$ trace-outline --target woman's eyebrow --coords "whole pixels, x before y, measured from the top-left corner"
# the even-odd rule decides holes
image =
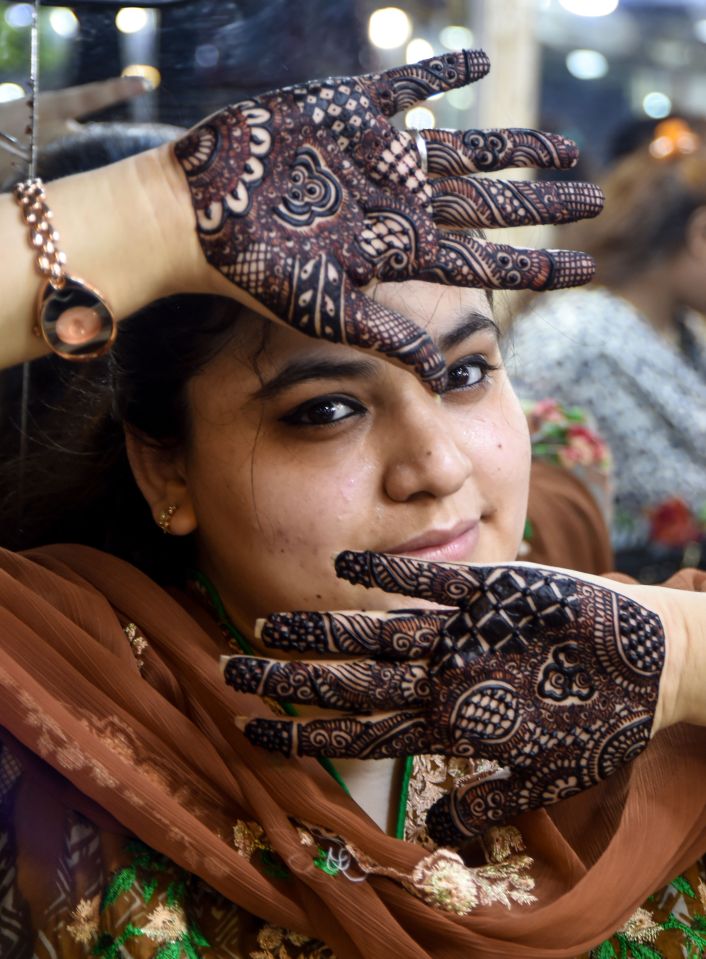
[[[374,362],[365,359],[357,360],[315,360],[299,359],[289,363],[270,380],[262,385],[253,395],[253,399],[262,400],[271,398],[287,389],[302,382],[319,379],[364,378],[369,379],[379,373],[379,366]]]
[[[360,378],[370,379],[379,373],[379,366],[373,361],[363,359],[357,360],[311,360],[303,358],[289,363],[270,380],[266,382],[251,397],[256,400],[270,399],[297,384],[311,380],[321,379]],[[441,335],[439,345],[442,352],[448,352],[474,334],[481,331],[490,330],[498,337],[499,333],[497,325],[488,315],[473,311],[466,314],[455,328]]]
[[[499,339],[500,333],[498,326],[489,316],[479,312],[471,311],[463,316],[459,324],[453,329],[439,336],[439,346],[443,354],[447,353],[473,335],[479,332],[489,330]]]

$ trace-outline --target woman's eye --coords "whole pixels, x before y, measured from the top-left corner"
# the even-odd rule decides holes
[[[290,413],[282,417],[282,421],[295,425],[312,426],[332,424],[363,412],[365,407],[349,398],[339,397],[324,397],[302,404]]]
[[[488,377],[489,372],[498,368],[489,363],[484,356],[472,356],[448,368],[448,383],[447,392],[466,389],[482,384]]]

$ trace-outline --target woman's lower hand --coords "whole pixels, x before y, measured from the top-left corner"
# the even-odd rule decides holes
[[[503,182],[466,176],[515,166],[570,167],[577,161],[577,147],[565,138],[530,130],[421,131],[418,138],[392,127],[389,118],[426,97],[479,80],[490,66],[483,51],[460,51],[373,75],[310,82],[242,101],[211,116],[174,145],[174,155],[186,175],[196,216],[197,234],[207,261],[235,285],[234,296],[307,334],[376,350],[411,366],[435,388],[441,388],[445,363],[427,333],[362,293],[360,288],[375,280],[428,279],[461,286],[546,289],[587,283],[594,271],[588,256],[570,251],[527,250],[485,242],[457,231],[478,228],[565,222],[598,214],[603,196],[594,185],[565,182]]]
[[[680,614],[682,600],[699,602],[700,620],[706,621],[706,597],[658,587],[632,586],[532,565],[470,566],[436,564],[398,556],[347,552],[337,557],[337,574],[352,582],[438,603],[451,609],[408,610],[390,614],[300,612],[273,615],[260,624],[260,638],[268,648],[320,657],[314,661],[281,661],[241,655],[226,660],[225,680],[239,690],[286,702],[316,705],[348,714],[328,719],[252,719],[244,725],[245,734],[255,744],[290,755],[372,758],[434,753],[487,760],[483,774],[460,784],[429,811],[428,826],[434,841],[452,844],[527,810],[548,805],[599,783],[640,754],[656,730],[691,716],[682,713],[686,619]]]

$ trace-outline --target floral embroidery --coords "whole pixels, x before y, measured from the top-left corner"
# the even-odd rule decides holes
[[[503,863],[510,859],[514,853],[523,853],[525,848],[521,833],[516,827],[510,826],[502,827],[492,827],[485,832],[481,838],[481,843],[488,863]]]
[[[152,940],[159,943],[164,943],[181,939],[187,932],[187,926],[185,914],[181,905],[168,906],[160,904],[147,917],[147,923],[143,928],[143,933]]]
[[[484,867],[469,868],[457,853],[444,849],[440,849],[420,861],[413,873],[409,885],[414,892],[430,904],[459,915],[467,915],[475,906],[501,903],[510,909],[512,903],[529,904],[537,900],[530,892],[534,887],[534,880],[523,873],[532,865],[532,859],[527,856],[513,857],[506,862],[490,864]]]
[[[429,837],[426,826],[426,814],[433,804],[451,789],[459,779],[473,773],[477,767],[473,761],[455,757],[449,758],[439,755],[419,755],[414,757],[411,777],[410,777],[405,815],[404,839],[432,850],[436,849],[436,845]]]
[[[249,955],[250,959],[292,959],[292,954],[287,948],[288,944],[299,950],[298,955],[300,959],[335,959],[332,952],[320,941],[287,930],[267,923],[259,931],[257,937],[258,950],[251,951]]]
[[[130,622],[122,629],[127,637],[139,670],[142,671],[144,664],[144,660],[141,656],[149,646],[148,642],[141,634],[137,626],[134,622]]]
[[[137,939],[148,939],[159,946],[154,959],[199,959],[202,948],[208,948],[209,944],[197,929],[188,923],[185,908],[187,885],[191,877],[163,856],[154,852],[136,839],[127,844],[126,850],[130,855],[130,863],[114,873],[101,896],[90,902],[82,899],[74,913],[74,922],[67,928],[74,940],[92,946],[90,954],[98,959],[116,959],[130,953],[127,944]],[[145,905],[151,902],[160,883],[163,887],[159,900],[145,917],[141,925],[134,921],[127,921],[119,932],[102,931],[102,918],[113,904],[127,896],[133,898],[136,892]]]
[[[233,840],[237,852],[249,861],[257,850],[270,849],[269,844],[263,839],[264,835],[264,830],[257,822],[246,822],[242,820],[238,820],[233,828]]]
[[[683,956],[687,959],[698,959],[706,954],[706,917],[703,913],[706,903],[706,884],[700,876],[698,863],[684,875],[678,877],[665,889],[650,898],[645,906],[637,909],[626,923],[614,936],[602,943],[590,953],[590,959],[663,959],[667,956]]]
[[[641,907],[637,910],[619,931],[623,935],[627,938],[639,943],[648,942],[654,942],[661,931],[660,925],[656,923],[651,912]]]
[[[519,830],[513,827],[493,827],[484,838],[483,847],[488,861],[485,866],[468,867],[458,853],[447,849],[438,849],[422,859],[410,874],[379,864],[360,849],[333,833],[318,826],[305,823],[295,823],[301,845],[317,852],[312,865],[334,877],[340,875],[353,882],[363,881],[370,875],[383,876],[397,881],[415,895],[434,906],[464,916],[477,905],[501,904],[509,908],[513,903],[528,904],[536,900],[531,891],[534,887],[534,879],[527,873],[534,860],[524,854],[525,847]],[[260,825],[239,820],[234,828],[234,842],[241,855],[250,860],[256,851],[260,851],[265,868],[274,861],[284,865],[274,854]],[[470,763],[463,761],[463,768],[455,767],[456,777],[467,776]],[[478,775],[480,763],[476,763],[473,775]],[[431,762],[440,757],[430,757]]]
[[[100,895],[89,899],[81,899],[72,913],[72,922],[68,924],[66,930],[76,943],[87,945],[91,944],[97,936],[99,928],[99,917]]]

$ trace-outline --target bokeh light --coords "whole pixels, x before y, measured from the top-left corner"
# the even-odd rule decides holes
[[[600,79],[608,73],[609,66],[606,57],[598,51],[589,49],[575,49],[566,56],[566,68],[574,77],[584,80]]]
[[[644,96],[642,103],[644,112],[649,116],[656,119],[660,119],[668,116],[672,107],[672,103],[670,97],[661,91],[651,91]]]
[[[147,10],[139,7],[123,7],[116,13],[115,20],[116,26],[120,32],[128,34],[139,32],[147,26],[150,18]]]
[[[370,42],[375,46],[381,49],[394,49],[403,45],[409,40],[412,32],[412,24],[410,18],[405,11],[396,7],[384,7],[376,10],[370,15],[368,29]]]
[[[407,63],[414,63],[421,60],[429,58],[434,56],[434,48],[426,39],[420,38],[414,38],[407,44],[405,56]]]
[[[58,7],[52,9],[49,14],[49,23],[53,31],[58,35],[65,38],[69,38],[74,36],[78,33],[79,23],[78,19],[73,11],[66,7]]]

